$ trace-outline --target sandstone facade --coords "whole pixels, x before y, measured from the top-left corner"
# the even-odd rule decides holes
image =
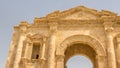
[[[119,16],[115,13],[105,10],[99,11],[82,6],[79,6],[65,11],[59,12],[61,11],[56,11],[47,15],[46,17],[36,18],[34,19],[34,23],[30,24],[26,21],[22,21],[19,25],[14,27],[14,30],[9,53],[6,65],[6,68],[67,68],[66,65],[66,61],[67,63],[68,59],[75,55],[83,55],[90,59],[93,64],[94,68],[120,68],[120,16]]]

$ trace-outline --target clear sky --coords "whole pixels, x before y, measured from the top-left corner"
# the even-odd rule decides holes
[[[120,0],[0,0],[0,68],[5,68],[5,64],[7,57],[10,45],[11,37],[12,37],[13,27],[14,26],[18,24],[19,24],[20,21],[27,21],[31,23],[33,23],[34,17],[41,17],[47,15],[47,14],[56,10],[61,10],[61,11],[72,8],[78,6],[83,5],[87,7],[99,10],[106,9],[117,13],[120,14]],[[76,59],[78,59],[77,57]],[[74,61],[76,61],[75,59]]]

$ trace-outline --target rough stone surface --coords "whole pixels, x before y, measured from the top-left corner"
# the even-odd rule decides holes
[[[92,62],[94,67],[92,68],[120,68],[120,16],[112,12],[106,10],[100,11],[99,11],[82,6],[77,6],[79,7],[72,8],[68,10],[62,12],[58,11],[56,11],[47,15],[46,17],[36,18],[34,19],[34,23],[30,24],[26,21],[22,21],[19,25],[14,27],[14,31],[13,36],[11,42],[10,49],[6,65],[6,68],[67,68],[65,65],[69,58],[75,55],[83,55],[90,59]]]

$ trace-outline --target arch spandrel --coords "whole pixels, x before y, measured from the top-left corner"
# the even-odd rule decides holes
[[[100,41],[98,41],[90,36],[86,35],[76,35],[69,37],[64,40],[57,48],[56,53],[56,55],[64,55],[64,53],[68,46],[72,45],[70,44],[79,43],[83,43],[87,44],[91,47],[96,51],[97,55],[104,56],[106,56],[106,52],[104,48],[99,42]]]

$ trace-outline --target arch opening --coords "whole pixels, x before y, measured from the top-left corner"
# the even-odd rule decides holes
[[[59,47],[58,45],[56,52],[57,60],[56,64],[57,62],[57,68],[66,68],[66,64],[68,60],[72,57],[76,55],[81,55],[86,57],[89,58],[89,61],[90,59],[93,65],[93,68],[106,68],[106,66],[105,66],[107,62],[106,59],[106,52],[103,46],[99,41],[94,38],[90,36],[84,35],[76,35],[66,38],[63,42],[62,41]]]
[[[65,68],[73,68],[68,66],[69,63],[68,63],[69,62],[69,58],[71,60],[72,57],[74,58],[74,55],[76,57],[76,55],[82,55],[82,57],[83,59],[86,59],[85,57],[89,58],[87,59],[87,60],[91,66],[90,67],[86,67],[86,68],[96,68],[97,65],[96,65],[96,58],[95,57],[96,57],[96,53],[93,48],[86,44],[83,44],[83,43],[76,43],[76,44],[73,44],[68,47],[68,46],[64,54],[65,54],[65,58],[64,58],[65,64],[64,65],[65,65]],[[78,56],[78,59],[81,58],[81,56]],[[85,64],[83,64],[83,66],[86,65],[86,63]],[[71,62],[71,63],[74,63],[74,62]],[[77,67],[74,67],[74,68],[77,68]],[[82,66],[81,68],[83,68]],[[84,57],[83,57],[84,56]],[[89,59],[89,60],[88,59]],[[83,63],[84,63],[84,62]],[[77,63],[78,64],[78,63]],[[80,63],[81,64],[81,63]]]
[[[93,68],[93,64],[92,64],[91,60],[90,60],[86,57],[81,55],[77,55],[72,57],[67,61],[66,66],[68,68]]]

